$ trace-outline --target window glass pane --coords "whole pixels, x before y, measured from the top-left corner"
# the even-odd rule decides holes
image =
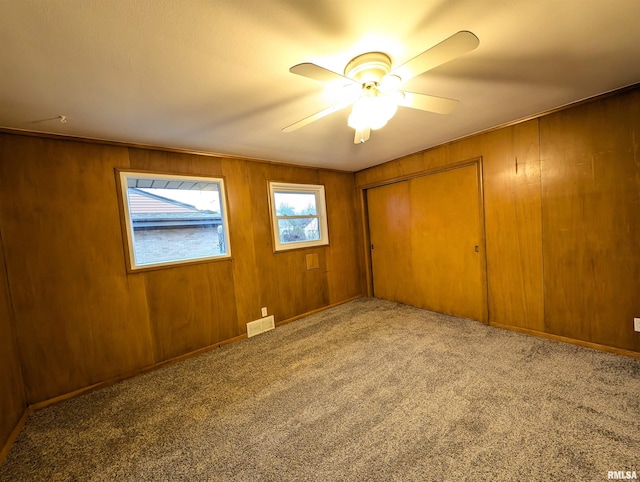
[[[317,246],[329,245],[324,185],[311,184],[299,184],[271,181],[269,185],[273,239],[275,252],[279,251]]]
[[[126,184],[126,206],[128,210],[131,259],[132,268],[158,264],[228,256],[229,250],[226,234],[223,188],[223,180],[210,178],[192,178],[177,176],[143,176],[133,173],[125,174]]]
[[[310,218],[287,219],[278,219],[278,227],[280,242],[283,243],[289,243],[305,241],[312,241],[320,239],[319,223],[317,217],[308,217]]]
[[[279,216],[317,215],[316,200],[315,194],[311,193],[301,193],[279,192],[274,193],[276,211],[276,215]]]
[[[225,253],[224,246],[220,244],[219,229],[216,225],[205,225],[197,227],[187,227],[157,230],[151,229],[134,229],[134,255],[136,265],[147,265],[151,264],[211,257],[220,255]]]

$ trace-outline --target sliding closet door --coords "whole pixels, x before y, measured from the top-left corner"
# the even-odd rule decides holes
[[[479,199],[478,167],[474,164],[405,181],[395,184],[367,190],[368,200],[374,291],[376,297],[398,301],[434,311],[485,321],[484,271]]]
[[[482,263],[480,253],[481,241],[479,199],[476,165],[465,167],[417,178],[410,181],[411,216],[411,246],[414,283],[421,294],[415,300],[415,305],[435,311],[483,321]]]
[[[410,208],[409,183],[405,181],[368,190],[367,195],[370,237],[372,245],[371,252],[374,283],[374,295],[379,298],[410,304],[413,302],[412,291],[412,270],[410,252],[407,247],[410,243],[411,226],[410,221]]]

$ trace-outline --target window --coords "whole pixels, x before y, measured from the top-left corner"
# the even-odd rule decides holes
[[[328,234],[324,186],[319,185],[294,184],[274,182],[269,182],[273,237],[276,251],[323,245],[328,245]]]
[[[140,269],[195,261],[230,257],[230,252],[225,201],[224,179],[215,178],[118,171],[126,231],[128,258],[128,268],[132,271]]]

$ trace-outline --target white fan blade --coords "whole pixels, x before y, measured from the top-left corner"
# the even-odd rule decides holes
[[[403,83],[412,78],[449,61],[457,57],[475,49],[479,44],[479,39],[472,33],[468,31],[460,31],[427,50],[398,67],[388,74],[398,76]]]
[[[342,80],[351,83],[357,83],[352,79],[312,63],[302,63],[294,66],[289,69],[290,72],[299,75],[322,82],[330,82],[338,80]]]
[[[451,99],[403,91],[404,97],[399,103],[399,105],[425,111],[441,114],[447,114],[453,111],[458,105],[459,101]]]
[[[307,125],[313,122],[345,108],[352,104],[354,101],[354,99],[350,99],[350,100],[337,103],[323,110],[305,118],[290,125],[283,128],[282,131],[285,132],[291,132]]]
[[[359,144],[363,143],[369,139],[370,137],[370,128],[366,127],[368,128],[366,128],[362,130],[356,130],[355,133],[354,140],[354,144]]]

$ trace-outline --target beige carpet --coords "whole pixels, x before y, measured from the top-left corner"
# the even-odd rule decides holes
[[[418,481],[473,480],[555,480],[606,481],[609,471],[636,471],[640,478],[640,361],[488,327],[481,324],[375,299],[361,299],[291,323],[275,330],[37,412],[29,420],[0,470],[1,481],[97,480],[344,481],[377,480]]]

